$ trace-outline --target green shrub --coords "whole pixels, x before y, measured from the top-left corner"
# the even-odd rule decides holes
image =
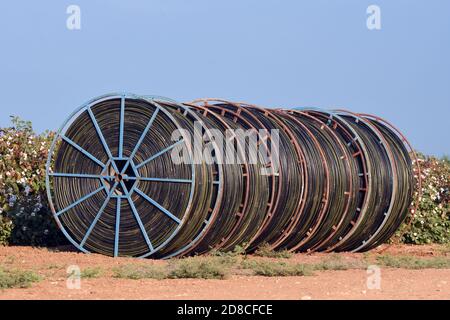
[[[450,243],[450,167],[450,163],[447,158],[442,159],[438,159],[434,157],[425,157],[420,155],[419,163],[422,171],[414,174],[420,174],[422,179],[422,196],[419,200],[417,212],[413,212],[412,219],[407,220],[396,234],[401,237],[401,241],[405,243],[417,244],[440,243]]]
[[[49,148],[55,133],[46,132],[39,135],[35,134],[30,122],[23,121],[16,117],[12,117],[12,127],[0,129],[0,217],[0,243],[6,243],[24,245],[44,245],[51,246],[66,242],[53,219],[51,212],[48,206],[45,187],[45,166]]]
[[[13,226],[12,225],[12,221],[9,219],[1,215],[0,216],[0,245],[6,245],[8,244],[10,239]]]
[[[54,246],[60,244],[67,243],[61,232],[57,227],[50,210],[47,205],[46,200],[42,201],[41,195],[35,196],[37,197],[29,196],[24,199],[19,200],[15,206],[9,211],[7,215],[11,219],[14,226],[12,230],[10,242],[11,244],[40,246]]]

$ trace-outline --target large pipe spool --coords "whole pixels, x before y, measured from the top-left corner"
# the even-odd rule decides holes
[[[94,252],[106,255],[164,258],[206,253],[212,249],[228,251],[239,245],[251,253],[264,243],[274,249],[306,252],[321,251],[367,251],[387,241],[406,218],[412,204],[415,182],[411,158],[416,156],[404,136],[392,125],[379,117],[342,110],[327,111],[315,109],[270,109],[244,103],[215,99],[203,99],[181,104],[163,97],[126,94],[109,94],[91,100],[73,112],[57,132],[47,160],[47,194],[57,224],[71,243],[83,252]]]

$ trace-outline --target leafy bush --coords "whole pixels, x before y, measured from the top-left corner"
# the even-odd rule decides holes
[[[11,236],[12,228],[12,222],[11,220],[6,218],[1,215],[0,216],[0,245],[4,245],[8,244],[9,240]]]
[[[413,212],[412,218],[403,225],[398,232],[401,237],[401,241],[405,243],[417,244],[438,243],[450,243],[450,190],[450,162],[448,158],[438,159],[434,157],[427,157],[420,155],[419,163],[420,161],[421,172],[415,174],[420,174],[422,179],[422,195],[419,201],[417,212]]]
[[[45,166],[48,152],[55,133],[48,132],[38,135],[33,132],[31,122],[23,121],[16,117],[12,117],[12,127],[0,129],[0,243],[5,243],[25,245],[55,245],[64,241],[62,236],[54,221],[47,203],[45,191]]]

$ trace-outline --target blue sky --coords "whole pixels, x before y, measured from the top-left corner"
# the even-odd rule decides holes
[[[397,0],[393,1],[337,0],[304,1],[244,0],[210,1],[206,0],[114,1],[85,0],[57,1],[1,1],[0,36],[0,126],[9,125],[9,115],[17,115],[33,122],[36,130],[56,129],[73,110],[87,100],[101,94],[118,91],[167,96],[181,102],[203,97],[217,97],[249,102],[271,107],[295,107],[346,108],[354,111],[372,113],[385,117],[399,127],[419,151],[437,155],[450,154],[449,124],[450,114],[450,0]],[[370,32],[366,26],[366,9],[371,3],[380,6],[382,30]],[[81,30],[71,31],[66,28],[66,9],[71,3],[81,7]]]

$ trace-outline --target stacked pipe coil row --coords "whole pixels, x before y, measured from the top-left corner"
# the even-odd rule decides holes
[[[275,250],[308,251],[364,251],[374,248],[390,238],[407,216],[413,199],[414,175],[410,156],[414,154],[405,137],[390,124],[378,117],[341,110],[329,111],[310,109],[266,109],[253,105],[216,99],[204,99],[182,104],[163,97],[126,94],[109,94],[89,101],[70,116],[56,134],[47,161],[47,191],[50,204],[59,227],[72,244],[84,252],[95,252],[111,256],[129,256],[163,258],[205,253],[212,249],[227,251],[239,245],[252,252],[265,243]],[[216,160],[223,150],[212,135],[213,129],[220,132],[243,130],[278,130],[278,149],[274,149],[271,134],[257,143],[272,159],[277,156],[278,164],[248,161],[248,141],[236,140],[232,150],[244,160],[241,164]],[[212,150],[202,154],[200,161],[174,162],[171,156],[175,149],[183,147],[191,161],[198,152],[191,137],[202,139],[209,138]],[[177,140],[173,140],[173,132],[179,133]],[[252,154],[258,161],[261,154]]]

